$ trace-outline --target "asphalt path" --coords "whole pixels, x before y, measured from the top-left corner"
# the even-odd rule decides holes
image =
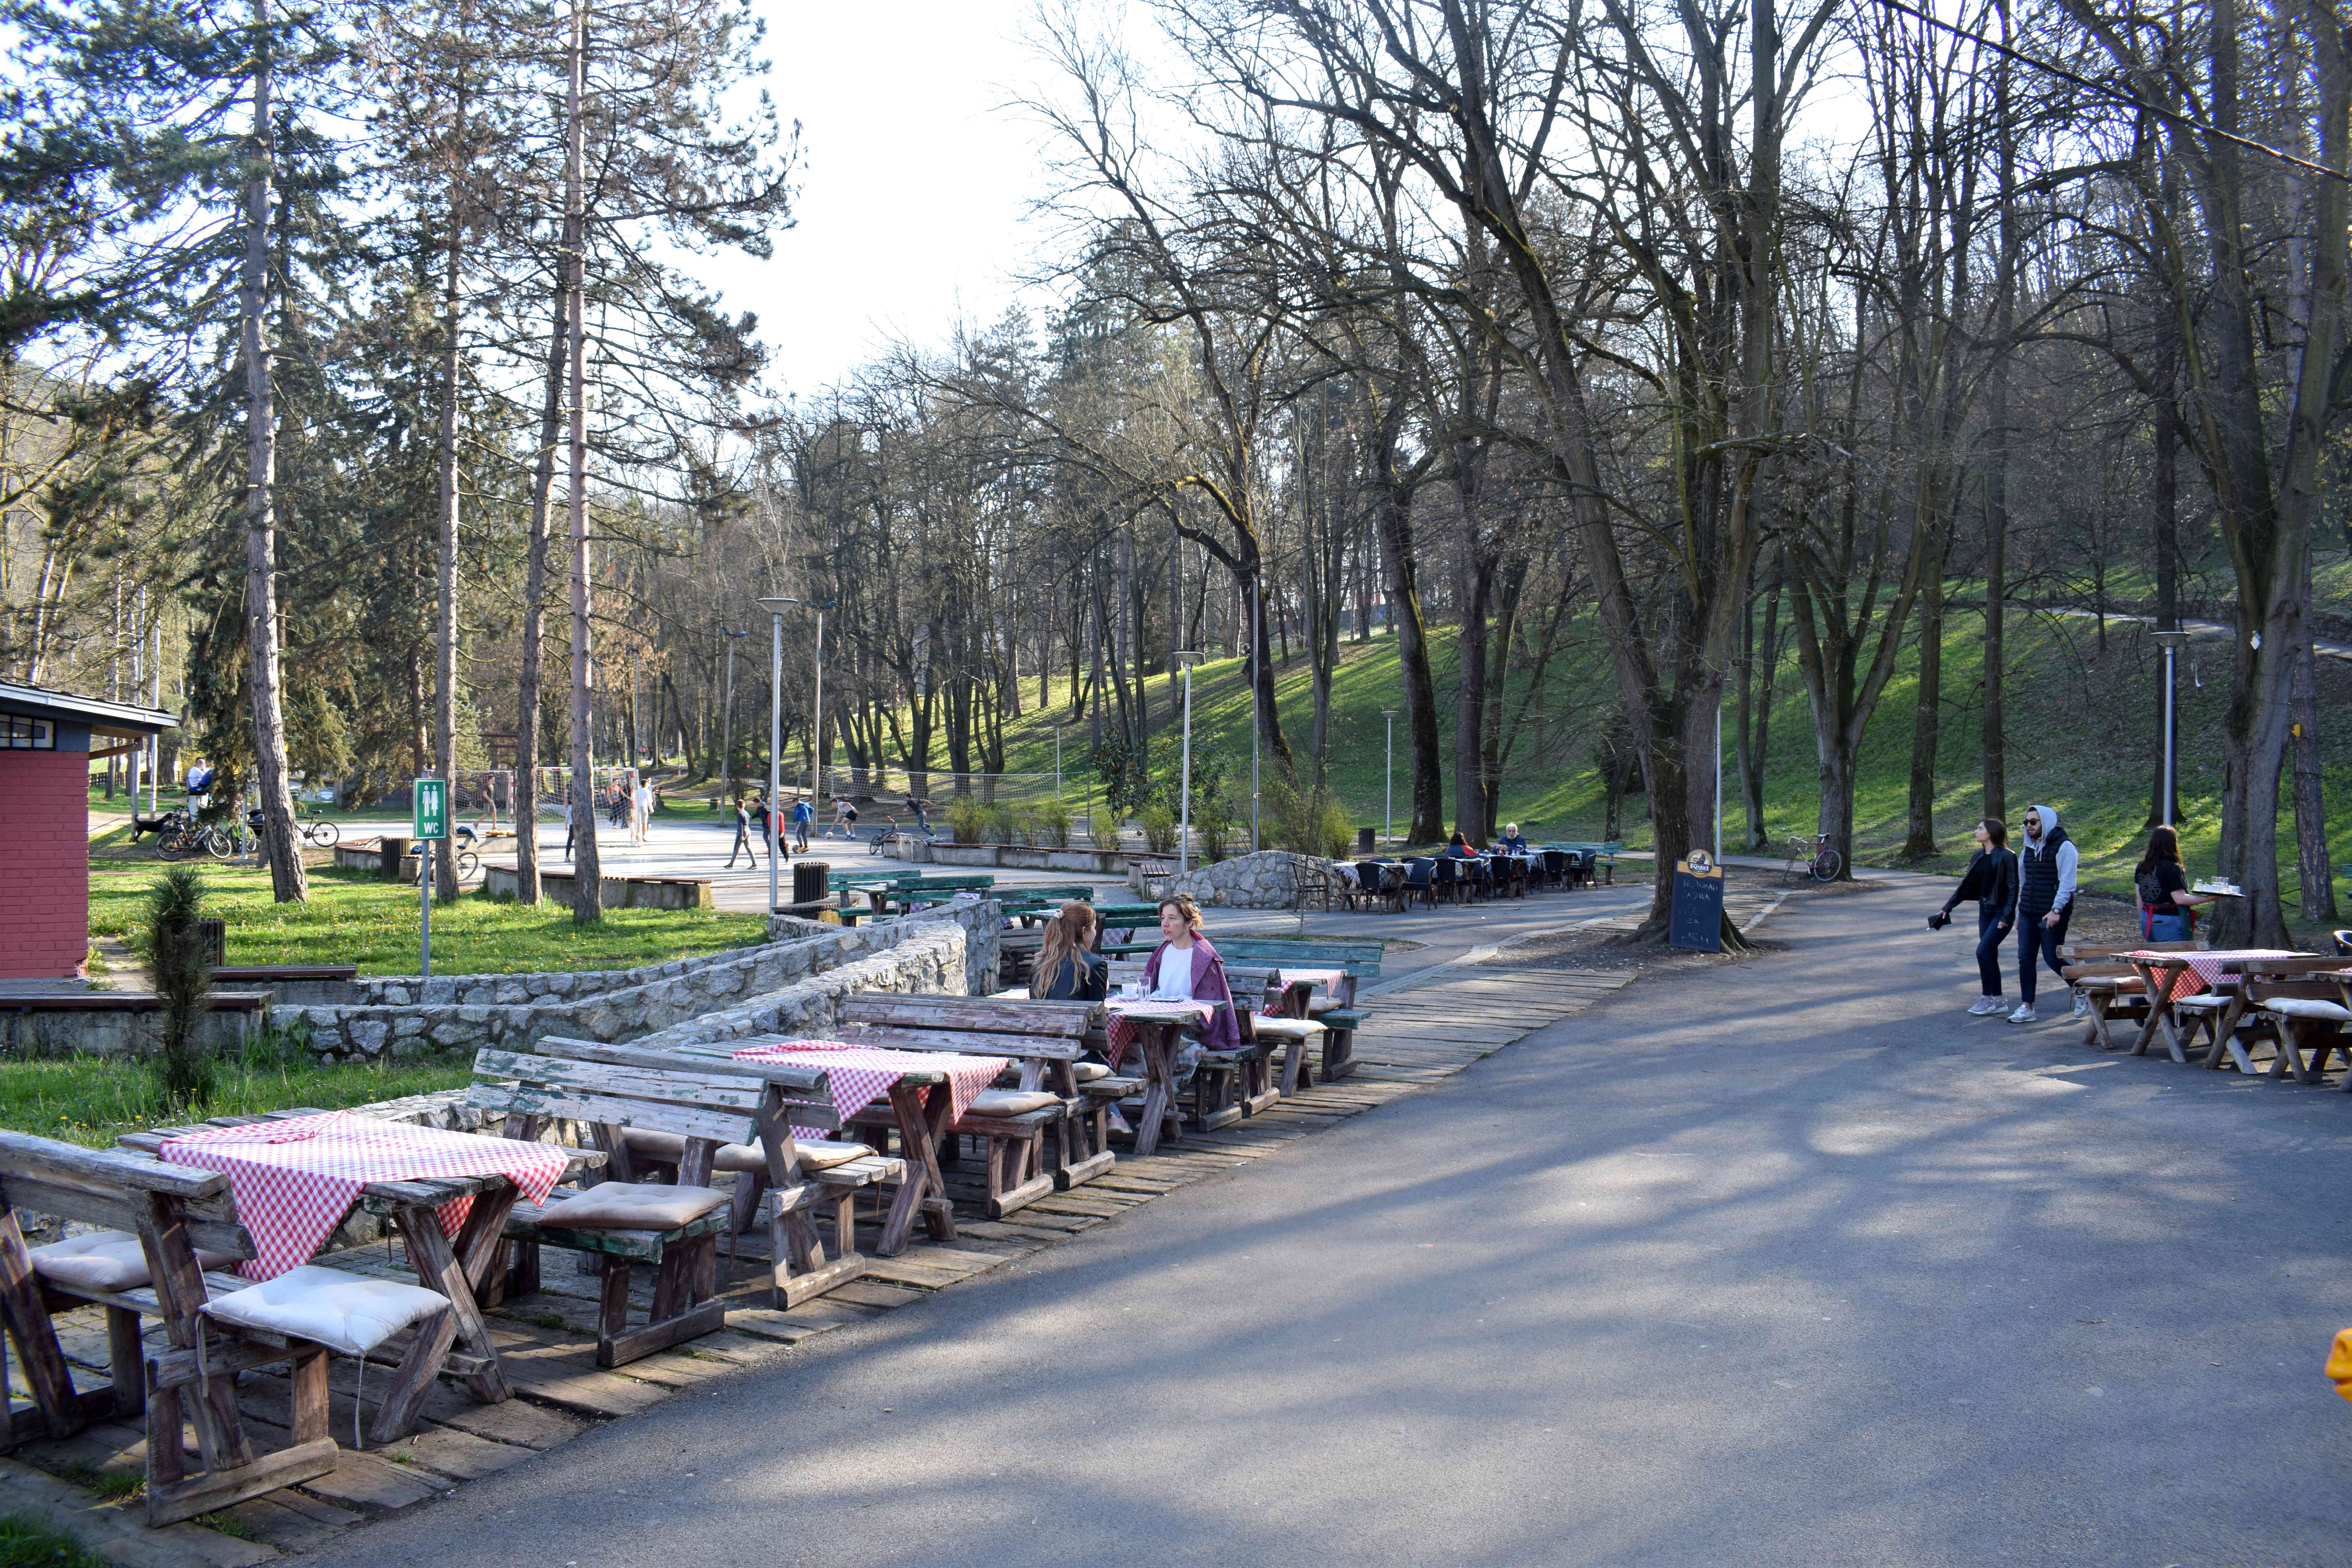
[[[1959,942],[1922,932],[1924,885],[1903,878],[1877,892],[1797,897],[1772,918],[1782,952],[1633,986],[1461,1074],[924,1302],[827,1336],[780,1364],[719,1382],[326,1548],[328,1563],[456,1568],[666,1563],[926,1564],[1070,1563],[2143,1564],[2340,1564],[2352,1540],[2352,1413],[2320,1375],[2330,1335],[2352,1321],[2346,1237],[2352,1101],[2337,1094],[2090,1051],[2071,1026],[1967,1018],[1974,972]]]

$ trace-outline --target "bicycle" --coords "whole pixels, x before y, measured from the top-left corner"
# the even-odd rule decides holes
[[[331,849],[339,843],[340,832],[339,826],[320,816],[320,808],[314,805],[299,823],[299,831],[304,842],[314,847]]]
[[[1817,834],[1810,841],[1801,837],[1792,837],[1788,844],[1788,858],[1784,873],[1794,881],[1809,876],[1815,880],[1826,883],[1836,879],[1842,867],[1842,860],[1837,851],[1830,847],[1827,834]]]

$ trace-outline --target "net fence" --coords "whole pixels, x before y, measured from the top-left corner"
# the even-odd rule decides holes
[[[798,765],[782,770],[781,791],[783,799],[807,798],[829,814],[834,799],[847,799],[863,813],[871,808],[901,814],[917,799],[941,812],[960,797],[1007,809],[1040,806],[1060,800],[1076,810],[1088,799],[1087,786],[1080,781],[1059,779],[1055,773],[961,773],[948,770],[911,771],[903,767],[829,764],[818,778]],[[470,823],[511,824],[517,791],[514,769],[462,771],[452,784],[452,818]],[[592,788],[601,810],[624,800],[645,773],[658,789],[675,790],[682,782],[676,769],[645,770],[606,764],[592,770]],[[560,765],[534,770],[536,817],[542,822],[561,822],[568,804],[572,769]],[[766,791],[766,773],[740,775],[735,783],[747,793]],[[690,781],[698,793],[713,785],[714,780]]]

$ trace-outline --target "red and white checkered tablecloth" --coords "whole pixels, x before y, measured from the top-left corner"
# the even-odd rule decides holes
[[[1137,1037],[1138,1025],[1123,1016],[1127,1009],[1142,1008],[1156,1011],[1182,1010],[1193,1013],[1203,1023],[1214,1015],[1215,1005],[1209,1003],[1163,1000],[1155,1001],[1147,998],[1129,1001],[1113,999],[1107,1003],[1106,1036],[1108,1058],[1110,1066],[1116,1070],[1127,1050]]]
[[[1277,984],[1286,988],[1299,984],[1335,987],[1347,978],[1345,969],[1297,967],[1284,966],[1277,970]]]
[[[890,1049],[828,1040],[799,1039],[761,1046],[731,1053],[731,1058],[809,1066],[825,1069],[833,1104],[845,1122],[887,1092],[891,1086],[910,1071],[940,1072],[947,1076],[951,1120],[961,1120],[973,1100],[1010,1063],[1011,1058]],[[794,1135],[820,1139],[834,1135],[826,1131],[794,1127]]]
[[[554,1145],[456,1132],[333,1111],[313,1116],[199,1131],[169,1140],[158,1151],[162,1161],[226,1173],[241,1222],[253,1238],[257,1257],[238,1266],[242,1277],[264,1281],[310,1261],[370,1183],[498,1174],[510,1178],[530,1204],[542,1204],[568,1168],[569,1153]],[[472,1206],[469,1196],[443,1205],[436,1211],[445,1234],[455,1236]]]
[[[2235,987],[2244,977],[2223,974],[2221,966],[2229,963],[2260,959],[2294,957],[2294,950],[2212,950],[2185,953],[2167,953],[2141,951],[2127,954],[2129,958],[2144,960],[2185,959],[2188,971],[2175,983],[2170,998],[2177,1000],[2210,989]]]

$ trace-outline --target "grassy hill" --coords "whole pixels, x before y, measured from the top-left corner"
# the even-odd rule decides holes
[[[2122,892],[2139,853],[2155,774],[2161,655],[2140,625],[2111,623],[2101,652],[2094,621],[2011,610],[2008,655],[2009,809],[2012,826],[2027,804],[2052,805],[2080,845],[2091,885]],[[1505,774],[1502,811],[1536,837],[1594,837],[1603,826],[1603,793],[1592,746],[1615,690],[1595,638],[1556,655]],[[1401,691],[1393,638],[1345,645],[1334,690],[1329,764],[1331,789],[1360,825],[1381,821],[1384,708],[1399,706]],[[1937,826],[1950,862],[1958,864],[1980,804],[1979,722],[1983,667],[1980,620],[1971,613],[1954,613],[1945,634]],[[2184,850],[2194,874],[2210,872],[2219,826],[2220,728],[2227,695],[2229,649],[2221,639],[2197,637],[2180,662],[2180,761]],[[1905,835],[1917,651],[1907,646],[1865,737],[1856,805],[1857,859],[1882,860],[1900,847]],[[1818,772],[1810,708],[1791,649],[1776,679],[1765,791],[1767,827],[1774,841],[1814,829],[1818,808]],[[2352,855],[2352,665],[2319,660],[2321,736],[2332,847],[2339,865]],[[1246,811],[1250,703],[1239,659],[1200,665],[1193,686],[1195,749],[1223,748]],[[1066,689],[1056,683],[1050,715],[1031,709],[1008,732],[1007,771],[1051,773],[1055,745],[1048,719],[1066,713]],[[1309,672],[1303,655],[1278,667],[1283,727],[1303,768],[1311,728]],[[1449,825],[1453,816],[1450,729],[1459,684],[1452,627],[1433,632]],[[1071,800],[1085,787],[1087,728],[1081,723],[1066,731],[1063,763]],[[1727,710],[1725,846],[1736,850],[1745,829],[1729,759],[1733,715]],[[1150,683],[1154,734],[1168,729],[1181,687],[1157,676]],[[1402,719],[1398,720],[1397,819],[1401,830],[1411,815]],[[1626,803],[1622,836],[1638,847],[1648,840],[1639,796]],[[2283,798],[2281,855],[2292,887],[2292,816]],[[1525,691],[1526,671],[1513,673],[1513,700]]]

